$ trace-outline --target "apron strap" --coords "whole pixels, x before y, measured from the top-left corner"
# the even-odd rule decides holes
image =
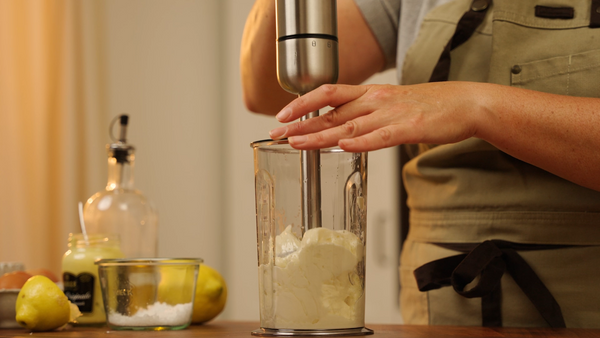
[[[447,81],[448,79],[450,67],[450,51],[456,48],[468,40],[472,35],[478,26],[483,22],[487,10],[492,3],[492,0],[474,0],[469,11],[462,16],[457,25],[454,35],[446,45],[436,65],[430,78],[429,82],[436,82]]]
[[[441,247],[465,253],[433,261],[425,264],[415,270],[414,274],[420,291],[428,291],[451,285],[457,293],[467,298],[482,298],[482,327],[495,327],[502,326],[501,307],[501,278],[505,271],[509,272],[517,284],[533,304],[550,327],[561,328],[566,327],[559,304],[526,261],[518,254],[516,250],[544,250],[571,247],[564,245],[545,245],[521,244],[498,240],[493,240],[480,243],[431,243]],[[466,291],[465,287],[479,276],[479,280],[475,286]]]
[[[596,28],[600,27],[600,0],[592,0],[591,3],[590,23],[589,27],[592,28]]]

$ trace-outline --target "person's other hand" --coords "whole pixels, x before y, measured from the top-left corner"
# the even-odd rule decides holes
[[[387,85],[363,85],[359,86],[339,85],[324,85],[309,93],[296,99],[281,110],[276,118],[281,122],[291,122],[310,112],[329,106],[335,108],[320,116],[274,129],[269,134],[274,139],[288,138],[292,147],[305,150],[324,148],[338,145],[346,151],[353,152],[370,151],[402,144],[414,144],[418,143],[437,144],[453,143],[475,136],[477,131],[477,113],[480,109],[477,99],[480,95],[473,94],[482,84],[463,82],[442,82],[409,86]]]

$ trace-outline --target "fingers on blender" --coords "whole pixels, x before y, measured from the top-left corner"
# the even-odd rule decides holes
[[[274,129],[269,132],[270,137],[274,140],[280,139],[286,137],[288,128],[286,127],[288,126],[282,126],[284,127],[279,127]]]

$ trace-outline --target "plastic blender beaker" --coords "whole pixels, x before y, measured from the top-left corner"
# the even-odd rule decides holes
[[[266,140],[252,143],[254,157],[260,317],[260,329],[253,331],[253,335],[266,336],[291,335],[345,335],[368,334],[373,332],[364,327],[365,295],[365,274],[367,191],[367,153],[348,153],[337,147],[320,150],[320,227],[305,229],[303,225],[302,198],[302,179],[299,150],[293,149],[286,140]]]

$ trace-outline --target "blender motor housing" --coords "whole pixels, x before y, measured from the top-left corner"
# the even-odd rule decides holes
[[[337,26],[337,9],[336,0],[276,0],[277,34],[277,70],[278,80],[282,88],[291,93],[302,95],[324,84],[336,83],[338,78],[338,49]]]

